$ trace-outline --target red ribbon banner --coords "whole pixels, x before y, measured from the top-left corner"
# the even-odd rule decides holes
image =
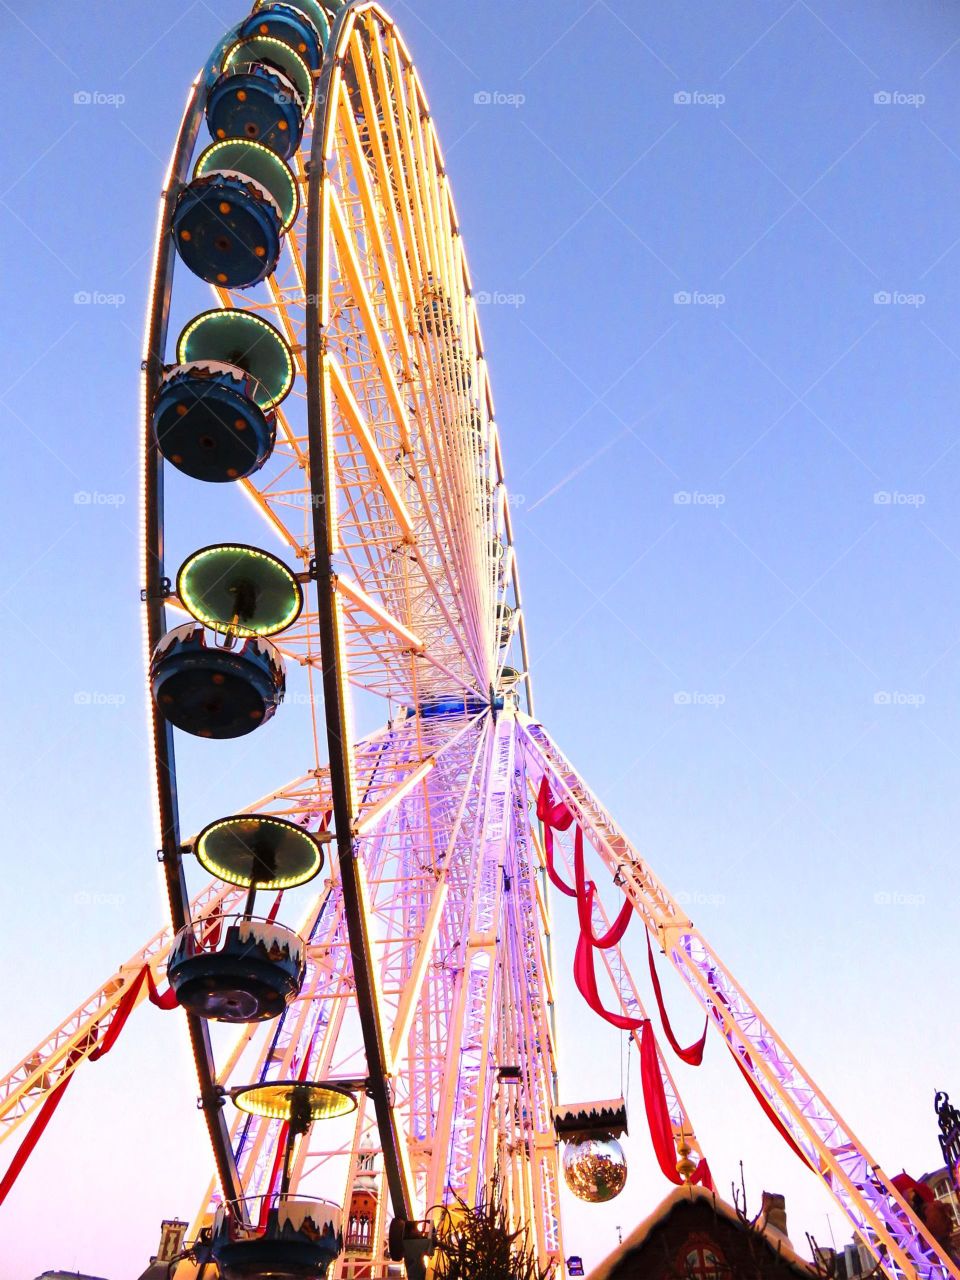
[[[66,1058],[59,1081],[46,1097],[34,1121],[0,1183],[0,1205],[2,1205],[53,1116],[75,1074],[75,1066],[84,1055],[92,1040],[88,1038],[73,1048]],[[172,990],[159,994],[149,965],[144,965],[128,987],[117,1005],[103,1041],[88,1054],[90,1061],[98,1061],[109,1053],[123,1029],[136,1003],[144,982],[148,984],[148,997],[151,1003],[162,1009],[176,1008],[176,999]]]

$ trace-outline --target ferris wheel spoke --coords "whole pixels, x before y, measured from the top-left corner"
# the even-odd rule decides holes
[[[336,110],[339,132],[360,202],[365,237],[369,238],[366,254],[384,294],[387,316],[405,380],[411,377],[410,352],[394,268],[395,254],[393,259],[388,255],[380,208],[378,208],[358,127],[345,83],[341,77]],[[352,43],[353,53],[352,68],[363,66],[362,57],[358,59],[359,41],[355,32]]]

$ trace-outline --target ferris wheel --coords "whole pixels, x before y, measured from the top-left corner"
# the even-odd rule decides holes
[[[492,1180],[543,1265],[563,1260],[559,1181],[589,1201],[615,1196],[627,1176],[616,1138],[627,1123],[621,1099],[562,1104],[558,1095],[550,884],[577,901],[576,985],[596,1011],[635,1038],[644,1063],[648,1118],[662,1170],[671,1181],[709,1183],[709,1169],[620,943],[632,918],[682,975],[772,1122],[834,1197],[892,1277],[958,1277],[958,1271],[534,716],[525,625],[498,426],[459,224],[434,122],[411,56],[392,18],[373,0],[261,0],[218,44],[192,86],[161,197],[143,369],[143,595],[161,862],[169,895],[170,923],[0,1082],[0,1141],[48,1116],[78,1066],[110,1048],[133,1007],[147,996],[186,1013],[216,1173],[188,1238],[199,1243],[181,1271],[212,1260],[224,1276],[319,1276],[362,1255],[366,1275],[419,1274],[434,1241],[436,1206],[475,1203]],[[279,735],[297,733],[304,758],[300,775],[234,812],[209,812],[195,834],[181,832],[179,803],[192,770],[214,771],[225,740],[245,738],[268,770]],[[218,540],[191,546],[190,504],[223,522]],[[622,905],[611,921],[585,866],[604,871]],[[341,1208],[346,1187],[371,1192],[357,1221]],[[672,1041],[650,951],[649,965],[667,1036],[688,1063],[700,1057]],[[383,1194],[374,1194],[373,1157],[383,1161]]]

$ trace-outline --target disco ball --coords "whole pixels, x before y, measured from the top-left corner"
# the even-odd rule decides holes
[[[568,1142],[565,1147],[562,1160],[564,1177],[568,1187],[579,1198],[590,1203],[602,1203],[614,1198],[623,1190],[627,1175],[626,1161],[620,1144],[612,1137],[603,1138],[589,1137]]]

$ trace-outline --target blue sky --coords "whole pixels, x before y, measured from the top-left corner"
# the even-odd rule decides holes
[[[420,68],[447,155],[476,287],[490,296],[482,315],[515,514],[539,714],[848,1121],[889,1171],[930,1169],[937,1160],[933,1089],[959,1087],[953,992],[960,731],[960,520],[957,515],[960,256],[960,13],[927,0],[769,0],[739,3],[435,4],[393,5]],[[160,925],[142,695],[137,530],[138,374],[146,276],[159,189],[187,87],[202,56],[241,9],[221,0],[148,9],[108,2],[74,11],[41,4],[6,16],[7,137],[0,206],[6,251],[0,407],[4,436],[0,613],[5,661],[5,1057],[13,1062]],[[78,1078],[0,1221],[0,1280],[71,1266],[116,1280],[146,1263],[163,1215],[192,1216],[208,1170],[189,1057],[179,1026],[143,1009],[111,1057]],[[702,1069],[676,1071],[723,1193],[743,1160],[754,1208],[764,1187],[786,1192],[792,1237],[828,1240],[830,1204],[785,1150],[712,1044]],[[615,1095],[621,1084],[619,1036],[591,1021],[568,980],[575,922],[558,906],[566,1097]],[[567,1248],[595,1261],[666,1193],[646,1146],[635,1075],[630,1183],[617,1203],[570,1214]],[[251,758],[232,783],[246,797],[295,772],[298,745],[275,737],[288,770],[262,782]],[[670,982],[681,1038],[693,1038],[699,1015]],[[574,1046],[589,1029],[590,1058]]]

